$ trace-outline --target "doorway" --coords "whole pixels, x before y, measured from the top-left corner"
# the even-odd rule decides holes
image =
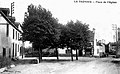
[[[3,57],[6,57],[6,48],[3,48]]]

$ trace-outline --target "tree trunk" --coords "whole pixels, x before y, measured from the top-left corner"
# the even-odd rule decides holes
[[[57,48],[56,49],[56,54],[57,60],[58,62],[59,58],[58,53],[59,55]]]
[[[76,48],[76,60],[78,60],[78,53]]]
[[[42,60],[42,51],[39,47],[39,64]]]
[[[73,53],[71,48],[71,61],[73,61]]]

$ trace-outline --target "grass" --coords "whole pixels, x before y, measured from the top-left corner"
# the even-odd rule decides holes
[[[10,65],[15,64],[13,65],[24,64],[37,64],[37,60],[33,59],[29,60],[20,60],[22,59],[12,60],[11,58],[5,57],[1,57],[0,55],[0,68],[8,67],[9,69]]]
[[[11,59],[6,57],[1,57],[0,55],[0,68],[7,67],[11,65],[12,63]]]

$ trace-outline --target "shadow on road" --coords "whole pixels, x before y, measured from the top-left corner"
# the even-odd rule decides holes
[[[59,59],[61,60],[53,59],[43,59],[42,62],[53,62],[51,63],[56,62],[67,62],[72,60],[69,59]]]
[[[116,67],[120,68],[120,60],[116,59],[117,60],[112,60],[111,62],[116,65]]]
[[[49,63],[53,62],[52,63],[57,62],[90,62],[95,60],[92,59],[81,59],[77,60],[75,59],[72,61],[70,60],[72,59],[58,59],[60,60],[54,59],[43,59],[42,62],[49,62],[47,63],[51,62]]]

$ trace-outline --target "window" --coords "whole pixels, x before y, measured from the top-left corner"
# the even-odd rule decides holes
[[[18,46],[18,53],[19,51],[19,44]]]
[[[16,41],[17,39],[17,30],[16,32]]]
[[[19,32],[18,34],[18,41],[19,39]]]
[[[9,24],[7,24],[7,31],[6,34],[8,38],[9,35]]]
[[[14,38],[14,28],[13,30],[13,40]]]

